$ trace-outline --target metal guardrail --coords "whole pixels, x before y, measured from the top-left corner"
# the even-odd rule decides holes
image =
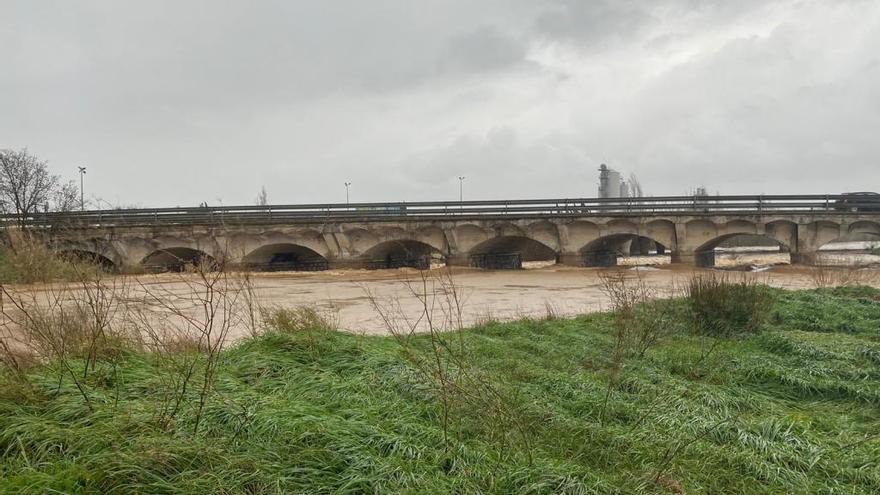
[[[17,215],[1,215],[0,221],[3,225],[104,227],[121,226],[258,224],[312,223],[334,221],[371,221],[413,219],[446,219],[514,217],[609,216],[634,216],[655,214],[674,215],[697,215],[718,214],[745,215],[814,213],[859,214],[880,214],[880,196],[839,195],[749,195],[745,196],[679,196],[599,199],[591,198],[540,199],[496,201],[411,202],[243,206],[124,209],[55,213],[36,213],[24,218]]]

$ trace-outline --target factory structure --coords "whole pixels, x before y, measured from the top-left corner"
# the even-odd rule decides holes
[[[635,175],[631,174],[629,180],[624,179],[619,171],[609,168],[606,164],[602,164],[599,169],[598,198],[616,198],[639,197],[643,195],[641,187]]]

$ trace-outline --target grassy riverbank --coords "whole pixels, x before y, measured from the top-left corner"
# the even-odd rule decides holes
[[[880,492],[880,312],[880,290],[851,288],[772,293],[773,303],[760,332],[714,337],[695,332],[683,301],[670,302],[663,335],[643,352],[616,353],[615,317],[610,314],[489,324],[444,336],[437,351],[435,338],[359,337],[327,330],[287,331],[282,327],[221,352],[212,376],[212,395],[199,412],[198,382],[185,394],[186,402],[170,416],[168,366],[151,354],[123,351],[81,379],[90,403],[59,365],[30,368],[25,383],[6,375],[0,387],[0,493],[876,493]],[[79,374],[82,358],[67,363]]]

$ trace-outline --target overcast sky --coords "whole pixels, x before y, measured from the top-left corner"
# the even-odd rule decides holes
[[[76,179],[76,166],[87,166],[86,193],[112,204],[151,206],[252,204],[263,185],[272,203],[345,201],[344,181],[352,182],[352,201],[457,200],[458,176],[463,174],[466,199],[595,196],[599,163],[638,175],[648,195],[683,194],[702,184],[712,193],[817,193],[880,189],[880,1],[648,0],[641,1],[545,0],[157,1],[0,1],[0,148],[27,147],[67,179]]]

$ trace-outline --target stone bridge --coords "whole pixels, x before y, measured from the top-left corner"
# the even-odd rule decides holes
[[[615,264],[618,255],[669,253],[673,261],[711,267],[714,262],[714,249],[726,240],[742,235],[763,236],[790,254],[793,263],[814,263],[820,247],[832,242],[866,236],[880,239],[880,211],[842,203],[840,197],[818,196],[809,201],[777,200],[749,196],[732,198],[759,198],[758,203],[739,201],[709,203],[692,197],[627,200],[633,203],[610,202],[599,200],[546,200],[542,203],[505,202],[503,211],[494,202],[343,205],[317,205],[305,207],[243,207],[219,209],[183,209],[86,212],[64,217],[33,218],[33,225],[42,225],[47,244],[59,252],[92,258],[120,271],[179,269],[183,264],[210,261],[240,267],[268,270],[317,270],[340,267],[387,268],[406,266],[422,267],[438,263],[489,268],[517,267],[522,262],[547,260],[574,266],[606,266]]]

